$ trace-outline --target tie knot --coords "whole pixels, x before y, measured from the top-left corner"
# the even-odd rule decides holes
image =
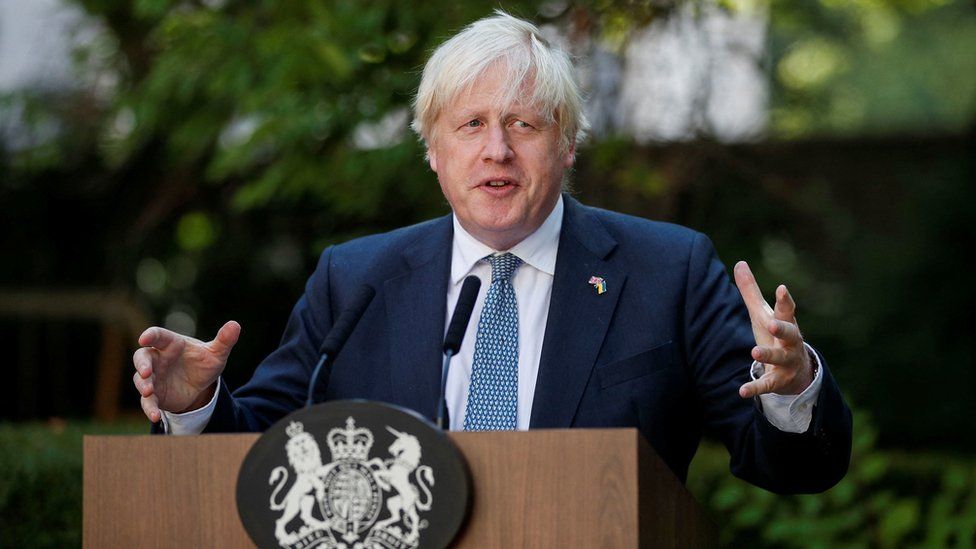
[[[492,284],[500,281],[509,282],[515,270],[522,264],[522,260],[516,256],[510,253],[506,253],[499,255],[494,255],[483,258],[491,265],[492,271]]]

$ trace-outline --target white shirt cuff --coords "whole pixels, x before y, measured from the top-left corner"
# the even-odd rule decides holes
[[[222,381],[218,378],[217,384],[212,398],[207,405],[198,409],[183,413],[174,413],[166,411],[162,411],[162,420],[164,427],[166,433],[174,435],[197,435],[202,433],[213,413],[215,408]]]
[[[804,343],[808,352],[812,357],[815,363],[816,374],[811,384],[802,392],[798,395],[782,395],[773,393],[760,395],[763,411],[766,418],[770,423],[781,431],[793,433],[801,433],[806,432],[812,419],[813,409],[817,400],[822,383],[823,369],[818,356],[808,344]],[[760,363],[754,362],[750,370],[750,376],[754,381],[760,375],[763,369]]]

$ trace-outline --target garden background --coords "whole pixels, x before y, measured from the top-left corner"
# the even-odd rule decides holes
[[[0,10],[0,316],[3,382],[0,386],[0,547],[57,547],[81,545],[81,435],[147,432],[131,382],[131,356],[141,329],[156,323],[208,340],[227,318],[245,328],[225,375],[237,387],[274,346],[319,254],[329,244],[402,226],[449,212],[418,142],[407,128],[409,104],[427,55],[442,39],[498,7],[533,20],[577,57],[595,129],[579,150],[572,191],[585,203],[693,227],[710,235],[725,263],[748,259],[768,296],[778,282],[790,284],[806,339],[822,350],[855,411],[855,452],[848,478],[823,495],[777,497],[731,477],[724,448],[706,441],[693,464],[688,485],[722,527],[723,542],[754,546],[971,546],[976,543],[976,383],[972,344],[974,289],[965,254],[972,253],[976,123],[976,14],[972,3],[959,0],[683,1],[555,0],[547,2],[443,2],[252,0],[1,0]]]

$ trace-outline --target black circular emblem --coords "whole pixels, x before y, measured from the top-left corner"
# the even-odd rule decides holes
[[[447,547],[465,521],[470,499],[470,477],[462,455],[445,434],[416,413],[393,405],[362,401],[336,401],[298,410],[272,426],[258,439],[243,461],[237,480],[237,507],[244,527],[259,548],[415,549]]]

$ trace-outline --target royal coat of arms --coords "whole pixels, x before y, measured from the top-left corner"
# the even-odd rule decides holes
[[[429,526],[419,513],[431,510],[432,499],[430,488],[435,482],[432,467],[421,464],[421,446],[416,436],[385,426],[395,438],[388,448],[389,458],[369,457],[375,438],[370,430],[356,427],[354,417],[347,417],[345,428],[334,428],[328,433],[326,442],[331,453],[331,461],[324,462],[317,442],[300,421],[292,421],[285,430],[288,436],[285,449],[294,478],[290,479],[289,469],[283,466],[273,468],[268,483],[274,487],[269,500],[270,510],[281,513],[275,523],[275,537],[282,548],[305,549],[313,547],[345,549],[413,549],[418,547],[422,530]]]

